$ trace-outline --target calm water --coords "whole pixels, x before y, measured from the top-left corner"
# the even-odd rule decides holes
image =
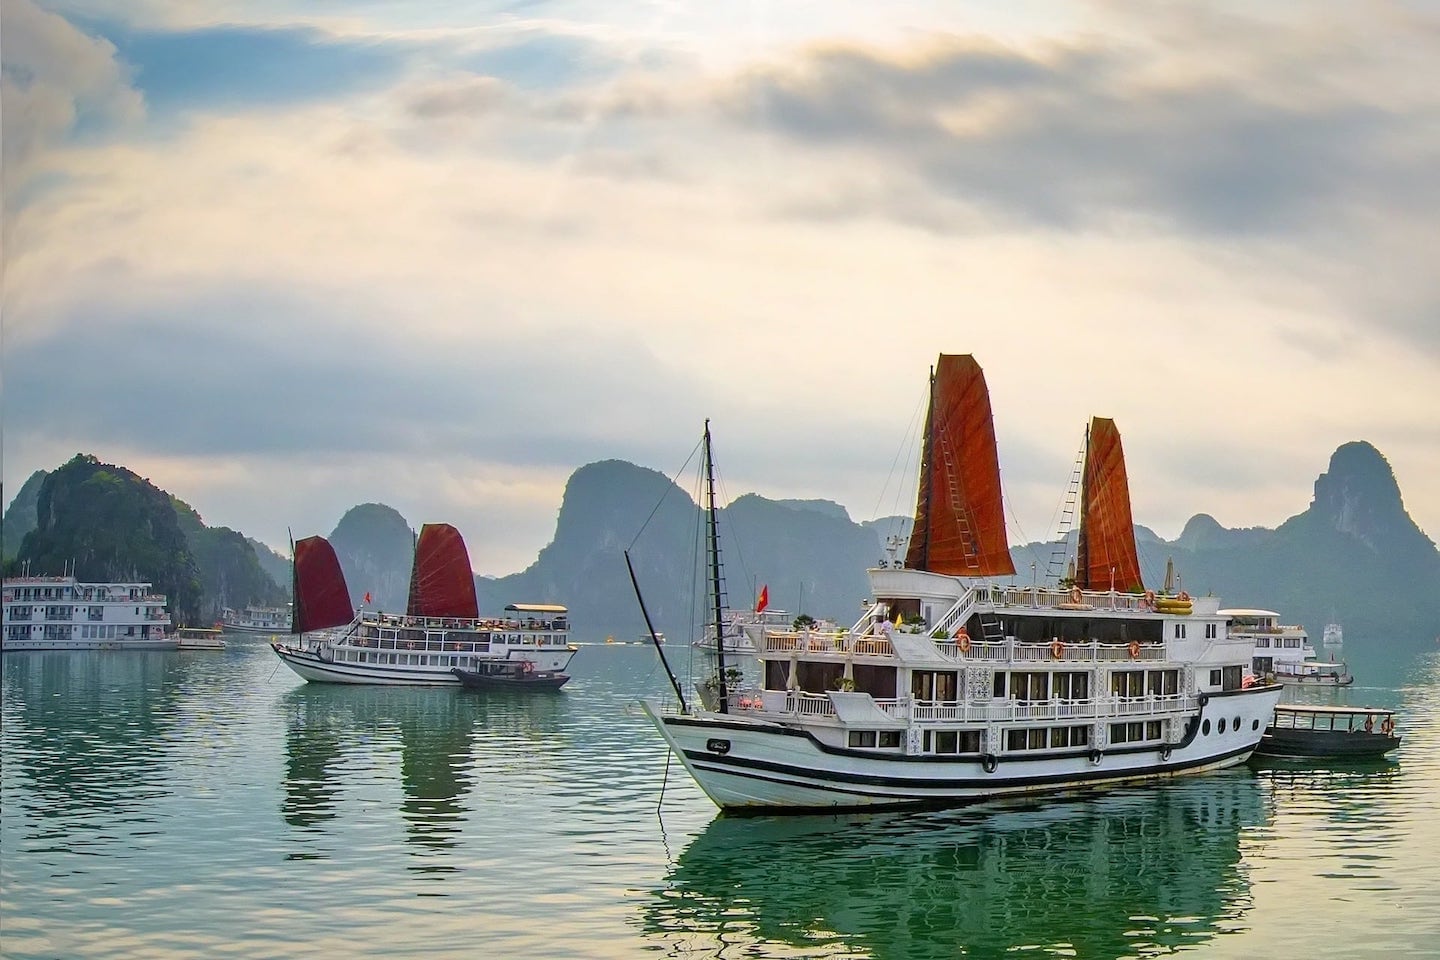
[[[587,647],[574,659],[571,684],[559,694],[526,697],[439,690],[338,688],[304,684],[278,663],[261,640],[234,636],[223,653],[15,655],[4,658],[0,788],[0,954],[7,958],[188,957],[988,957],[1027,948],[1043,956],[1142,957],[1185,951],[1202,957],[1437,957],[1440,944],[1440,657],[1353,659],[1362,685],[1343,694],[1351,701],[1404,707],[1399,761],[1341,768],[1276,766],[1017,806],[932,813],[748,819],[721,818],[666,753],[631,702],[668,689],[653,652],[640,646]]]

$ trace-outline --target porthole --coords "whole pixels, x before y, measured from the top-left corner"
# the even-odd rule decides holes
[[[1210,732],[1211,724],[1209,719],[1204,719],[1202,726],[1202,734],[1208,736]]]
[[[1218,733],[1223,735],[1226,731],[1227,727],[1227,722],[1225,718],[1221,718],[1218,723]]]
[[[1256,720],[1252,720],[1252,731],[1259,730],[1259,723],[1258,719],[1254,719]]]
[[[1233,721],[1233,729],[1238,732],[1242,726],[1242,721],[1240,717],[1236,716]]]

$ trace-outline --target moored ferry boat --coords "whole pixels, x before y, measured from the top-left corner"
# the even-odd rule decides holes
[[[177,650],[225,650],[226,644],[223,638],[223,630],[219,626],[210,628],[181,627],[176,630]]]
[[[3,633],[0,637],[0,648],[7,652],[85,650],[176,650],[177,641],[170,631],[171,619],[166,607],[166,597],[153,592],[151,582],[137,581],[106,583],[81,582],[74,576],[45,577],[23,576],[3,580]]]
[[[1280,614],[1274,611],[1250,608],[1232,608],[1219,611],[1230,620],[1229,630],[1232,635],[1249,640],[1254,646],[1252,668],[1257,675],[1272,676],[1277,682],[1288,685],[1315,686],[1345,686],[1354,682],[1345,661],[1335,661],[1333,653],[1328,661],[1319,659],[1304,626],[1282,623]]]
[[[295,639],[271,643],[282,661],[305,680],[317,682],[459,686],[456,670],[479,672],[498,664],[516,664],[518,669],[547,674],[563,672],[577,649],[569,640],[568,610],[559,604],[521,603],[509,604],[501,617],[479,617],[467,554],[458,531],[446,524],[425,524],[419,538],[407,612],[403,615],[364,610],[350,612],[348,588],[329,542],[316,536],[295,543]]]
[[[869,571],[874,600],[854,627],[841,632],[765,631],[758,653],[762,679],[752,686],[728,687],[723,659],[713,709],[681,701],[678,712],[648,701],[644,709],[702,789],[723,810],[778,812],[952,804],[1005,796],[1198,773],[1242,764],[1254,750],[1282,690],[1248,673],[1252,644],[1229,636],[1216,597],[1200,597],[1163,608],[1141,584],[1120,439],[1112,421],[1096,418],[1088,435],[1074,582],[1049,587],[1016,585],[1005,533],[992,415],[982,373],[972,357],[942,356],[933,380],[914,530],[906,556]]]
[[[291,611],[289,606],[279,607],[247,606],[241,609],[227,608],[222,609],[221,624],[224,631],[269,634],[280,634],[289,633],[291,629]]]

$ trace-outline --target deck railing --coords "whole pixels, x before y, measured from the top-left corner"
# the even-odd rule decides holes
[[[1193,712],[1198,706],[1197,697],[1184,695],[1123,697],[1109,696],[1091,700],[1071,700],[1057,699],[1041,701],[1004,700],[981,703],[916,700],[912,698],[874,698],[876,707],[895,720],[914,720],[921,723],[954,723],[1092,720]],[[789,690],[778,691],[769,690],[732,693],[731,706],[743,712],[754,711],[808,718],[834,718],[837,714],[828,695]]]

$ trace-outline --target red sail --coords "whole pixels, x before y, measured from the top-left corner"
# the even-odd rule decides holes
[[[412,616],[474,619],[479,616],[473,574],[464,542],[458,530],[449,524],[424,524],[416,546],[407,611]]]
[[[1077,583],[1084,589],[1141,592],[1143,586],[1135,541],[1127,475],[1120,435],[1113,419],[1093,418],[1086,453],[1081,514],[1081,551],[1076,573]]]
[[[993,416],[983,371],[971,355],[941,355],[936,367],[922,455],[921,474],[914,526],[906,558],[906,566],[937,573],[974,578],[1015,573],[1006,537]]]
[[[349,623],[355,616],[350,607],[348,586],[332,546],[324,537],[315,536],[301,539],[294,544],[293,579],[293,611],[291,633],[299,634]]]

